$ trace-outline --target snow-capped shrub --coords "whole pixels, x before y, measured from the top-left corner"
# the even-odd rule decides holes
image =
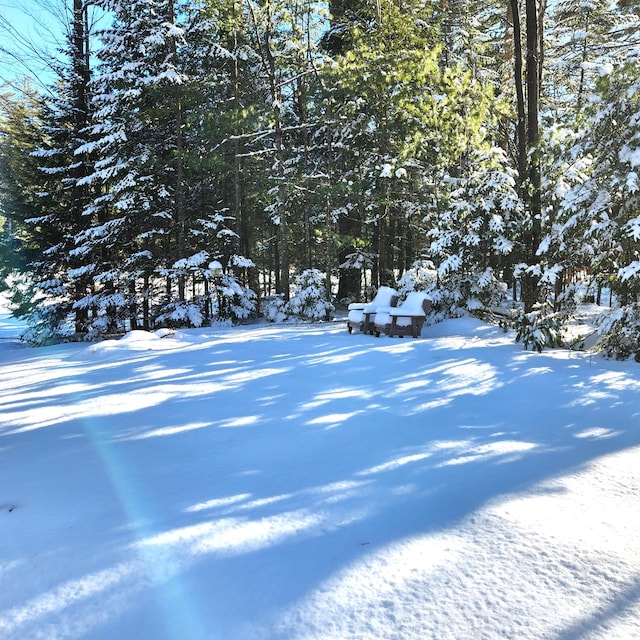
[[[409,270],[408,268],[402,275],[398,281],[398,290],[402,298],[406,298],[408,294],[414,291],[422,291],[429,292],[436,288],[437,284],[437,273],[432,262],[425,260],[416,260]]]
[[[59,305],[41,303],[38,307],[21,316],[27,322],[28,327],[20,336],[21,340],[35,346],[45,346],[69,341],[73,339],[73,330],[66,325],[66,315],[60,312],[65,310]]]
[[[327,300],[324,282],[324,276],[318,269],[307,269],[294,279],[294,286],[295,294],[284,307],[287,314],[308,320],[317,321],[327,319],[335,307]]]
[[[455,317],[465,312],[493,306],[501,302],[506,294],[506,288],[496,277],[492,268],[497,256],[508,256],[513,249],[513,242],[523,210],[523,204],[518,194],[516,177],[508,157],[502,149],[491,148],[474,151],[470,160],[470,172],[462,176],[447,175],[445,181],[449,188],[440,210],[436,212],[436,219],[430,219],[431,229],[427,235],[431,239],[425,253],[436,265],[440,288],[439,312],[445,317]]]
[[[221,319],[229,319],[237,323],[250,317],[256,310],[257,295],[254,291],[244,286],[231,274],[225,274],[221,276],[220,283],[214,287],[214,314]]]
[[[459,317],[465,313],[498,306],[506,299],[507,285],[496,278],[494,270],[488,267],[479,272],[463,270],[455,270],[440,276],[439,285],[440,310],[444,317]]]
[[[188,327],[199,327],[212,321],[237,323],[247,319],[255,312],[257,296],[252,290],[244,286],[231,274],[223,274],[210,284],[209,294],[198,295],[188,300],[165,300],[152,309],[152,315],[156,320],[156,326],[166,326],[171,328]]]
[[[371,252],[367,252],[357,248],[356,251],[347,255],[344,262],[340,265],[340,269],[359,269],[357,270],[370,269],[373,267],[375,260],[375,253]]]
[[[545,313],[542,308],[529,313],[521,313],[515,320],[513,326],[516,331],[516,340],[523,343],[525,349],[531,348],[541,352],[544,348],[560,346],[563,344],[563,335],[564,319],[561,313]]]
[[[186,327],[198,327],[202,326],[205,316],[202,301],[192,301],[172,301],[165,305],[162,312],[157,316],[157,323],[171,328]]]
[[[261,304],[263,317],[269,322],[282,322],[287,319],[287,315],[285,311],[285,302],[281,294],[265,297]]]
[[[423,260],[417,262],[403,274],[398,283],[398,289],[403,299],[412,291],[425,291],[430,295],[433,305],[433,320],[438,321],[448,318],[460,317],[467,312],[489,307],[497,306],[503,302],[506,296],[507,288],[506,284],[497,279],[492,269],[488,268],[479,273],[471,273],[456,269],[441,271],[436,269],[431,261]]]
[[[602,316],[598,322],[598,333],[603,337],[601,344],[608,357],[614,357],[620,360],[627,359],[631,354],[640,352],[640,305],[634,304],[614,310]]]
[[[127,307],[127,297],[122,293],[114,289],[113,291],[98,293],[94,296],[87,296],[74,305],[74,309],[83,308],[93,310],[87,322],[85,340],[94,340],[112,334],[125,333],[128,324]]]

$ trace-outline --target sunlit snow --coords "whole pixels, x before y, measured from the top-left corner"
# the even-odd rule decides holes
[[[206,328],[173,332],[133,332],[119,340],[31,349],[14,340],[19,328],[5,315],[0,316],[0,637],[4,640],[325,640],[640,639],[640,365],[573,351],[526,352],[500,329],[466,318],[425,327],[421,339],[349,335],[344,322]]]

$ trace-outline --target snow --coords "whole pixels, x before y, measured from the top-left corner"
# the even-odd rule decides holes
[[[640,166],[640,149],[631,147],[627,144],[622,147],[619,153],[619,157],[621,162],[627,163],[633,168]],[[631,175],[635,176],[635,186],[637,191],[637,175],[634,171]]]
[[[385,163],[381,168],[380,172],[379,177],[384,178],[388,178],[392,177],[393,167],[390,163]]]
[[[419,340],[348,334],[344,321],[132,333],[119,340],[31,349],[12,341],[19,327],[5,316],[0,316],[0,635],[4,640],[43,639],[367,640],[640,638],[640,512],[636,506],[640,489],[640,370],[637,363],[608,361],[594,354],[561,350],[527,353],[507,333],[473,319],[461,318],[425,328]]]

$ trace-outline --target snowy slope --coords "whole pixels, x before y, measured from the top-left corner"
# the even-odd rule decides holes
[[[13,350],[0,340],[0,637],[6,639],[158,639],[263,640],[575,638],[640,638],[640,366],[570,351],[525,352],[501,331],[468,318],[426,327],[420,340],[348,335],[345,323],[190,330],[168,335],[134,332],[120,341]]]

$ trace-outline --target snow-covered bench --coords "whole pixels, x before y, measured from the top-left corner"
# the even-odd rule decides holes
[[[409,335],[415,338],[421,335],[421,331],[428,313],[431,307],[431,299],[423,292],[411,292],[402,304],[394,308],[379,309],[375,317],[374,331],[377,338],[383,333],[392,337],[396,335],[402,337]]]
[[[391,308],[395,307],[399,299],[399,295],[397,291],[390,287],[382,286],[378,290],[373,300],[368,303],[353,303],[348,306],[348,317],[347,324],[349,333],[352,333],[353,329],[356,328],[365,333],[373,333],[374,322],[378,309],[383,308]]]

